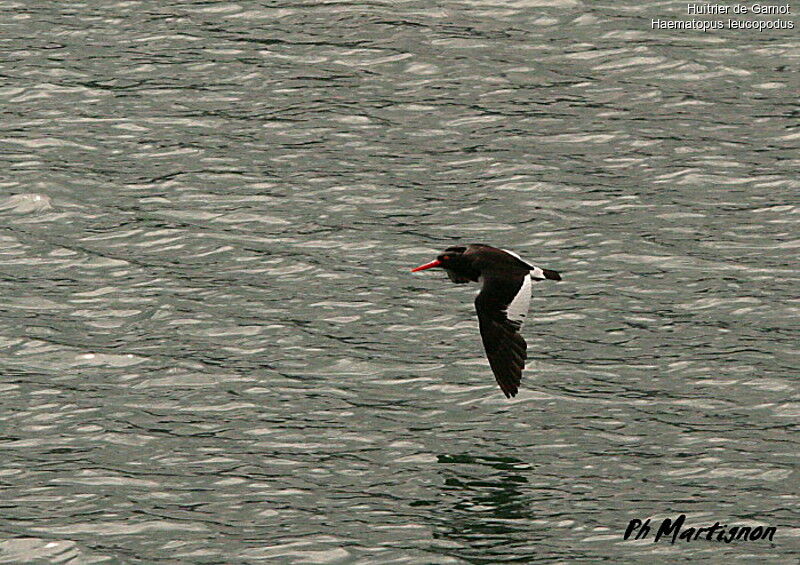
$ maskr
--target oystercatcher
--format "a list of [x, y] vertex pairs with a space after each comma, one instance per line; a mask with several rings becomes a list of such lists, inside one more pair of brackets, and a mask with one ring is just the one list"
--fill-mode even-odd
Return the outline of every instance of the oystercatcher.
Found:
[[516, 253], [482, 244], [449, 247], [433, 261], [410, 270], [415, 272], [437, 267], [443, 268], [452, 282], [459, 284], [471, 282], [482, 282], [482, 288], [475, 301], [483, 345], [492, 370], [503, 393], [509, 398], [517, 394], [526, 357], [526, 343], [519, 332], [529, 307], [532, 281], [547, 280], [562, 280], [558, 272], [537, 267], [523, 260]]

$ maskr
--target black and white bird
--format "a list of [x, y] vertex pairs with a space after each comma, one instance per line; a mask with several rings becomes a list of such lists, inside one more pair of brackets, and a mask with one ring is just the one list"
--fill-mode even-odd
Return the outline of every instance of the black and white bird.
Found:
[[482, 282], [482, 288], [475, 301], [481, 335], [486, 355], [499, 386], [508, 399], [517, 394], [527, 354], [527, 346], [519, 331], [528, 311], [531, 294], [532, 281], [549, 280], [561, 280], [560, 274], [556, 271], [540, 268], [525, 261], [516, 253], [482, 244], [471, 244], [467, 246], [449, 247], [433, 261], [411, 269], [415, 272], [437, 267], [443, 268], [452, 282], [459, 284], [471, 282]]

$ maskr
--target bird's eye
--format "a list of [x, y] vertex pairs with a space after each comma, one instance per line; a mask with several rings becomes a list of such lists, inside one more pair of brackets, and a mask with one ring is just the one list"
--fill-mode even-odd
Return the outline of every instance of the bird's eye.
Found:
[[446, 255], [444, 256], [443, 256], [442, 260], [449, 260], [450, 258], [450, 256]]

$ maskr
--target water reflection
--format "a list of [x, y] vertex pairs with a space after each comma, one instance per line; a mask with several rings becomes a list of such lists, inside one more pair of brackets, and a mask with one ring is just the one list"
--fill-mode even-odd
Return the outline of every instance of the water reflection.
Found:
[[[792, 74], [798, 40], [784, 31], [692, 34], [649, 29], [650, 17], [674, 18], [685, 5], [626, 1], [603, 6], [569, 1], [456, 2], [434, 7], [420, 2], [263, 5], [245, 0], [235, 3], [86, 4], [18, 3], [4, 25], [0, 176], [0, 415], [5, 536], [0, 542], [0, 562], [28, 558], [63, 562], [254, 561], [329, 563], [724, 561], [797, 562], [793, 531], [796, 400], [796, 126]], [[482, 353], [469, 289], [409, 277], [408, 267], [453, 243], [499, 244], [566, 273], [563, 283], [535, 290], [526, 332], [530, 361], [519, 397], [508, 402], [498, 392]], [[779, 525], [774, 545], [634, 546], [618, 541], [627, 519], [678, 511], [733, 522], [745, 515]]]

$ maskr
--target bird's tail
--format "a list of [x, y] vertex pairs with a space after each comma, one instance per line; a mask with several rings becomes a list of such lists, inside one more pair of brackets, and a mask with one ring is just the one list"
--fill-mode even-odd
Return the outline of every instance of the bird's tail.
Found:
[[531, 278], [535, 280], [543, 280], [547, 279], [552, 280], [561, 280], [560, 274], [556, 271], [547, 269], [543, 269], [538, 267], [534, 267], [530, 272]]

